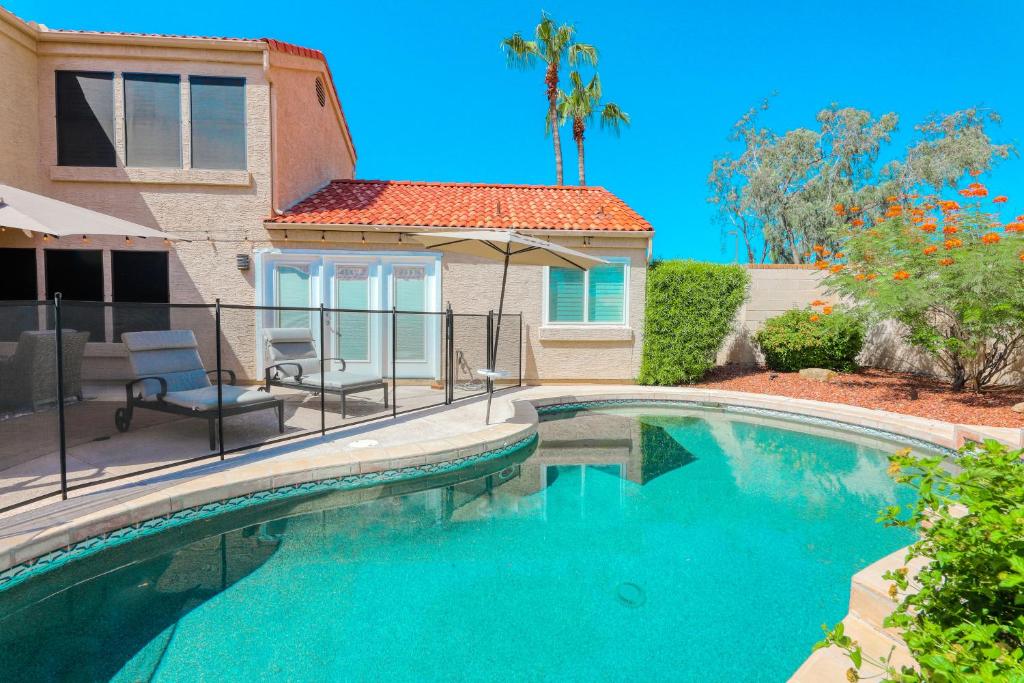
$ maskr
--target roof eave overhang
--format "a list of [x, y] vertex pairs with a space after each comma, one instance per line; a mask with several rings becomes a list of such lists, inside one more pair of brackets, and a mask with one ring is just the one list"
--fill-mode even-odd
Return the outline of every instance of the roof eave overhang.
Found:
[[163, 47], [251, 52], [261, 52], [269, 49], [265, 42], [258, 40], [224, 39], [199, 37], [127, 35], [46, 30], [40, 30], [37, 34], [37, 39], [41, 42], [55, 42], [124, 45]]
[[634, 237], [651, 237], [654, 233], [654, 229], [640, 230], [624, 230], [561, 228], [508, 228], [500, 226], [441, 226], [407, 225], [348, 224], [281, 222], [267, 219], [263, 225], [269, 230], [352, 231], [411, 232], [431, 232], [461, 230], [521, 230], [529, 234], [552, 235], [567, 235]]

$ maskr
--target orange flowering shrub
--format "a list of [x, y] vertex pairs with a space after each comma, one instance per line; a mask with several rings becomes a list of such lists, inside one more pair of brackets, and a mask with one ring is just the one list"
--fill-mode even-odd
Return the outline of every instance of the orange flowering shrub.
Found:
[[1024, 347], [1024, 213], [1004, 225], [997, 211], [1009, 202], [1005, 194], [989, 198], [989, 189], [975, 179], [957, 194], [971, 201], [964, 203], [934, 195], [918, 198], [912, 194], [888, 197], [884, 205], [875, 209], [883, 214], [873, 228], [864, 231], [848, 214], [836, 244], [837, 254], [830, 259], [818, 251], [818, 268], [828, 269], [827, 282], [836, 292], [857, 302], [863, 316], [877, 320], [894, 319], [906, 325], [906, 340], [931, 354], [945, 370], [954, 389], [960, 390], [969, 384], [977, 390], [988, 385]]

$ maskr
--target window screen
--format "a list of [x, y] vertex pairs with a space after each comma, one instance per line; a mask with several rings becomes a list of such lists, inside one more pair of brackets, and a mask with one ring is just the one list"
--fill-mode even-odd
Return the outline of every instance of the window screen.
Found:
[[245, 80], [240, 78], [210, 77], [191, 76], [190, 81], [191, 121], [191, 143], [192, 167], [200, 169], [246, 169], [245, 100]]
[[[295, 307], [310, 308], [310, 274], [304, 267], [288, 265], [281, 265], [276, 268], [277, 280], [277, 306], [284, 307]], [[276, 323], [278, 327], [311, 329], [311, 314], [307, 311], [284, 311], [278, 310], [276, 314]]]
[[[36, 301], [38, 297], [36, 266], [36, 250], [31, 248], [0, 248], [0, 272], [4, 275], [0, 280], [0, 301]], [[23, 306], [0, 306], [0, 341], [17, 341], [22, 331], [38, 329], [38, 310], [36, 304]]]
[[[370, 314], [364, 313], [345, 312], [335, 314], [334, 330], [340, 357], [347, 361], [369, 361]], [[356, 266], [338, 266], [336, 272], [336, 306], [345, 309], [369, 309], [369, 270], [367, 266]]]
[[147, 304], [169, 304], [168, 252], [132, 251], [111, 251], [112, 287], [114, 340], [119, 341], [123, 332], [170, 329], [170, 312], [168, 307]]
[[98, 250], [55, 249], [45, 251], [46, 299], [53, 299], [56, 293], [62, 293], [62, 328], [90, 332], [89, 342], [105, 341], [104, 306], [82, 302], [103, 302], [103, 275], [102, 252]]
[[176, 75], [152, 74], [125, 74], [124, 79], [126, 154], [126, 165], [136, 167], [181, 167], [180, 77]]
[[58, 164], [64, 166], [112, 167], [116, 165], [114, 136], [113, 74], [100, 72], [56, 71], [56, 112]]

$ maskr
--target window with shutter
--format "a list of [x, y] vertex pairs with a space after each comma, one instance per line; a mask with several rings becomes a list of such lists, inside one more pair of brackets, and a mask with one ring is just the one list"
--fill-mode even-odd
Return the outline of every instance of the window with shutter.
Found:
[[113, 72], [56, 71], [56, 117], [58, 166], [116, 167], [114, 132]]
[[[422, 311], [425, 307], [426, 283], [426, 269], [422, 266], [395, 265], [394, 270], [395, 306], [400, 311]], [[396, 359], [400, 361], [424, 361], [426, 356], [426, 316], [406, 313], [398, 315], [396, 330]]]
[[156, 74], [124, 74], [124, 87], [126, 152], [126, 165], [133, 167], [153, 167], [180, 168], [182, 164], [181, 151], [181, 126], [180, 77], [176, 75]]
[[611, 325], [625, 324], [626, 298], [625, 275], [626, 263], [612, 263], [597, 266], [585, 271], [572, 268], [548, 268], [547, 323], [587, 323]]
[[240, 78], [190, 76], [192, 168], [201, 169], [246, 169], [245, 80]]
[[584, 282], [585, 272], [580, 270], [571, 268], [551, 268], [549, 272], [549, 321], [554, 322], [584, 322], [584, 301], [585, 291]]
[[[310, 274], [307, 267], [283, 264], [276, 267], [277, 293], [276, 306], [310, 308]], [[303, 328], [311, 329], [310, 311], [297, 311], [277, 310], [276, 315], [276, 327]]]
[[[345, 361], [369, 361], [370, 325], [370, 313], [344, 312], [335, 314], [334, 330], [340, 355]], [[364, 265], [339, 265], [336, 269], [335, 285], [336, 289], [335, 298], [338, 307], [346, 309], [369, 309], [369, 268]]]

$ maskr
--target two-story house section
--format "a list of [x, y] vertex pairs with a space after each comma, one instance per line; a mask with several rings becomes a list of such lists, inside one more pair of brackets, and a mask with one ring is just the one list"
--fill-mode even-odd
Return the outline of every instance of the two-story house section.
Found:
[[[525, 381], [631, 381], [639, 367], [647, 265], [653, 237], [651, 224], [606, 188], [355, 179], [356, 153], [331, 73], [322, 52], [273, 40], [56, 30], [23, 20], [0, 7], [0, 183], [162, 231], [175, 240], [79, 236], [0, 230], [0, 301], [45, 301], [59, 291], [68, 302], [223, 304], [270, 307], [317, 307], [409, 311], [398, 346], [397, 378], [417, 380], [436, 378], [442, 368], [439, 319], [416, 314], [441, 312], [449, 302], [458, 313], [483, 314], [496, 306], [502, 265], [491, 260], [429, 251], [416, 238], [417, 231], [453, 229], [513, 229], [603, 257], [608, 264], [589, 272], [513, 264], [509, 272], [506, 312], [522, 313], [522, 328], [521, 367]], [[388, 374], [389, 343], [381, 319], [347, 315], [325, 339], [310, 316], [233, 311], [223, 328], [232, 367], [248, 380], [261, 377], [266, 364], [263, 328], [307, 324], [325, 356], [343, 354], [378, 374]], [[89, 333], [87, 379], [122, 379], [128, 370], [120, 333], [128, 329], [124, 307], [79, 306], [66, 326]], [[168, 319], [142, 321], [154, 328], [210, 328], [213, 323], [176, 307]], [[0, 322], [0, 355], [12, 352], [19, 328]]]
[[[263, 222], [336, 178], [353, 178], [356, 154], [332, 77], [322, 52], [277, 41], [57, 30], [22, 20], [0, 7], [0, 182], [165, 231], [187, 242], [89, 237], [55, 239], [8, 230], [0, 234], [0, 272], [22, 274], [0, 282], [0, 299], [44, 299], [59, 290], [66, 299], [86, 301], [199, 303], [219, 298], [229, 303], [252, 304], [254, 271], [236, 268], [236, 256], [269, 239]], [[97, 321], [91, 340], [104, 339], [103, 324]]]

